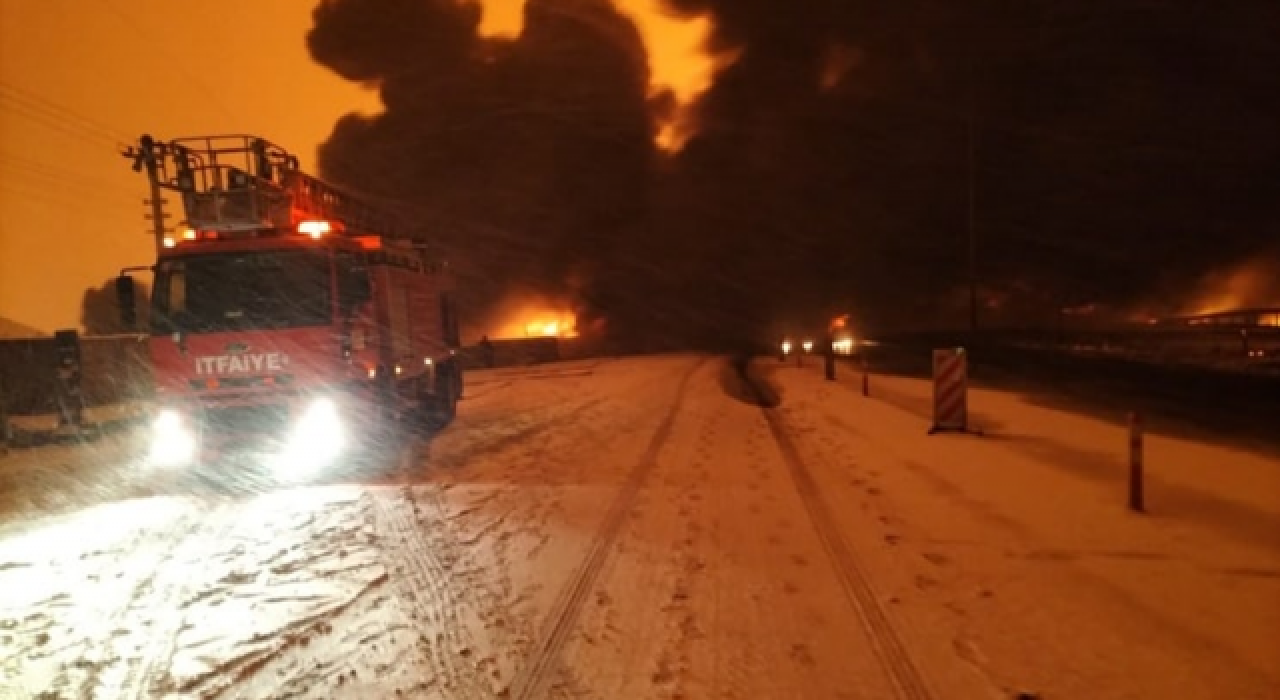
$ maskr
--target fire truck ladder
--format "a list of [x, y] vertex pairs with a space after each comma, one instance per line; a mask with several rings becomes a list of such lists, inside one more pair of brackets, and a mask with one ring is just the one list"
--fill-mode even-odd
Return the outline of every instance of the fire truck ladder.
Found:
[[133, 159], [135, 171], [146, 167], [154, 185], [181, 193], [187, 225], [199, 230], [251, 234], [273, 230], [291, 230], [302, 220], [324, 220], [340, 223], [349, 233], [374, 233], [395, 238], [410, 238], [409, 234], [396, 220], [333, 186], [300, 171], [297, 158], [277, 145], [252, 135], [229, 135], [182, 138], [163, 143], [145, 135], [140, 138], [138, 147], [129, 149], [123, 154]]

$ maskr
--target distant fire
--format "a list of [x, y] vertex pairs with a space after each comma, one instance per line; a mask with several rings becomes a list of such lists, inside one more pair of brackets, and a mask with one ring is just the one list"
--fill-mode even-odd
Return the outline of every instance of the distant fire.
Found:
[[1208, 275], [1196, 286], [1195, 294], [1182, 310], [1185, 315], [1198, 315], [1254, 307], [1280, 307], [1280, 261], [1266, 257], [1258, 257], [1231, 268]]
[[556, 337], [563, 338], [576, 337], [577, 333], [575, 316], [567, 311], [556, 315], [544, 314], [535, 320], [525, 323], [525, 337]]
[[577, 314], [570, 302], [547, 295], [526, 292], [513, 294], [493, 308], [489, 317], [473, 327], [472, 333], [477, 337], [484, 336], [494, 339], [520, 339], [544, 337], [573, 338], [579, 335]]

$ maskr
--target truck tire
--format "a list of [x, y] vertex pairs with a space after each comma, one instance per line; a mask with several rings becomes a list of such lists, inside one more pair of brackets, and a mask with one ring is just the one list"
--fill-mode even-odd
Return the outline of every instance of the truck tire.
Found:
[[434, 393], [427, 398], [427, 418], [430, 426], [434, 429], [440, 429], [451, 423], [456, 416], [456, 410], [459, 387], [455, 369], [449, 368], [438, 376]]

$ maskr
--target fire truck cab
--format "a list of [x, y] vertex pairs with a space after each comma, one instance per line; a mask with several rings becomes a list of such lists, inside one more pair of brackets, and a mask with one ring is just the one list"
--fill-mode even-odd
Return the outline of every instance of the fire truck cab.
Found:
[[[128, 154], [152, 179], [153, 196], [166, 189], [180, 195], [186, 221], [158, 241], [149, 323], [157, 408], [150, 457], [156, 466], [179, 467], [228, 448], [249, 448], [267, 456], [279, 469], [296, 473], [328, 468], [389, 440], [409, 421], [441, 427], [453, 418], [464, 380], [455, 355], [460, 342], [449, 267], [394, 218], [301, 171], [294, 156], [255, 136], [216, 136], [157, 142], [145, 136]], [[126, 270], [116, 282], [123, 314], [132, 309], [133, 284]]]

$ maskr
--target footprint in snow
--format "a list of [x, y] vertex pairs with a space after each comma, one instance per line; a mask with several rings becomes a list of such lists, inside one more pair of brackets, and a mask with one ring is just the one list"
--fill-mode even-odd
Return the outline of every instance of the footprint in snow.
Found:
[[950, 559], [946, 556], [942, 554], [933, 552], [925, 552], [921, 556], [931, 563], [938, 566], [944, 566], [950, 563]]
[[791, 646], [789, 657], [799, 664], [806, 666], [814, 666], [815, 662], [807, 645], [800, 643], [796, 643]]

